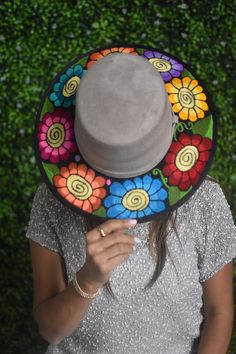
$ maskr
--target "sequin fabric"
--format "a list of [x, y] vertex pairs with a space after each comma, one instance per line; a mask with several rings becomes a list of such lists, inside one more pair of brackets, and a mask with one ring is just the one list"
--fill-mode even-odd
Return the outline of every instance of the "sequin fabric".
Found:
[[[112, 289], [116, 296], [118, 301], [114, 300], [104, 287], [101, 294], [92, 301], [86, 316], [79, 325], [72, 335], [64, 338], [58, 345], [49, 344], [46, 354], [86, 353], [113, 354], [182, 354], [197, 353], [201, 327], [203, 323], [202, 300], [202, 288], [201, 283], [213, 275], [236, 256], [236, 231], [229, 205], [219, 184], [205, 179], [201, 185], [191, 198], [178, 209], [176, 222], [179, 240], [170, 224], [167, 240], [167, 245], [169, 250], [163, 270], [159, 278], [151, 288], [144, 290], [154, 271], [155, 264], [148, 252], [147, 244], [150, 222], [136, 225], [130, 232], [136, 235], [141, 241], [127, 261], [119, 265], [112, 273], [110, 280]], [[86, 238], [85, 240], [86, 229], [83, 217], [73, 211], [56, 199], [46, 185], [42, 184], [38, 189], [34, 198], [31, 214], [26, 237], [62, 255], [65, 261], [68, 281], [72, 280], [73, 273], [80, 269], [85, 260]]]

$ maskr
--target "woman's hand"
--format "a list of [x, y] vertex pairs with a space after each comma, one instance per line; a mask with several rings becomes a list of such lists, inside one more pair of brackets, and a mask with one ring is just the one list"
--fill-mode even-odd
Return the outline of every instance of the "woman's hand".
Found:
[[134, 226], [138, 221], [131, 219], [121, 219], [117, 220], [112, 219], [100, 225], [100, 226], [105, 232], [106, 236], [102, 237], [98, 229], [94, 228], [86, 234], [87, 245], [86, 246], [86, 259], [85, 263], [81, 269], [77, 274], [78, 275], [77, 279], [83, 290], [89, 289], [91, 293], [94, 292], [109, 280], [112, 270], [121, 263], [125, 261], [134, 250], [135, 241], [135, 237], [125, 233], [128, 228]]

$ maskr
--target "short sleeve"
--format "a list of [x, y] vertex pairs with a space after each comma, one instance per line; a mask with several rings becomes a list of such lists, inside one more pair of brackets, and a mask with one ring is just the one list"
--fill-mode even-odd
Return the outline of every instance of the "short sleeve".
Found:
[[55, 252], [62, 254], [62, 249], [60, 241], [55, 230], [55, 227], [53, 223], [50, 215], [54, 204], [53, 203], [51, 193], [45, 184], [41, 184], [37, 190], [33, 200], [33, 203], [30, 215], [30, 219], [28, 224], [26, 233], [26, 237], [38, 243], [42, 246], [46, 247]]
[[235, 258], [236, 254], [236, 228], [234, 224], [233, 217], [228, 203], [222, 189], [218, 183], [208, 182], [202, 192], [202, 205], [204, 217], [204, 233], [198, 241], [199, 245], [198, 250], [199, 254], [198, 257], [199, 281], [203, 282], [212, 276], [225, 265]]

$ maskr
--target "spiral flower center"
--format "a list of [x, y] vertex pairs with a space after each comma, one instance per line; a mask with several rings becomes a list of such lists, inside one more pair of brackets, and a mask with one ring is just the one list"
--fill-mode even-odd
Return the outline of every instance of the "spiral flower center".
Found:
[[63, 88], [63, 92], [62, 90], [63, 96], [68, 97], [72, 96], [77, 90], [80, 82], [80, 78], [77, 76], [73, 76], [75, 77], [70, 78], [67, 82], [65, 86]]
[[190, 90], [186, 88], [181, 88], [178, 94], [180, 104], [185, 107], [188, 108], [193, 108], [195, 104], [194, 96], [191, 90]]
[[70, 193], [76, 197], [77, 199], [84, 200], [88, 199], [91, 196], [93, 192], [91, 185], [83, 178], [81, 176], [75, 175], [70, 175], [67, 180], [67, 187]]
[[199, 155], [198, 149], [194, 146], [190, 145], [187, 145], [179, 151], [176, 157], [176, 165], [179, 170], [183, 172], [185, 172], [189, 170], [193, 167], [195, 163], [198, 159]]
[[170, 63], [169, 62], [169, 61], [158, 58], [153, 58], [149, 59], [149, 60], [154, 67], [160, 72], [165, 72], [169, 71], [172, 67]]
[[56, 148], [60, 147], [63, 143], [65, 138], [65, 134], [64, 127], [63, 125], [59, 123], [55, 123], [48, 129], [47, 136], [47, 141], [50, 146], [54, 148]]
[[125, 194], [122, 200], [122, 203], [126, 209], [133, 210], [131, 211], [142, 210], [144, 209], [148, 206], [149, 202], [149, 196], [147, 192], [145, 190], [141, 189], [133, 189]]

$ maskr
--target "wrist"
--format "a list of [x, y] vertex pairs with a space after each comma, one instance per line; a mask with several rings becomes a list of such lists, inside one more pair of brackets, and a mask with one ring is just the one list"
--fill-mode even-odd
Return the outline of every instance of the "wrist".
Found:
[[99, 284], [89, 280], [87, 277], [85, 272], [83, 268], [81, 268], [76, 274], [77, 281], [82, 290], [87, 293], [92, 294], [96, 293], [101, 287], [101, 284]]

